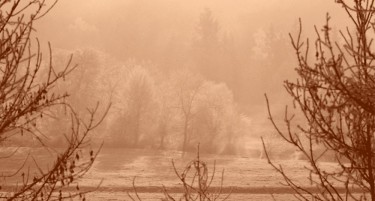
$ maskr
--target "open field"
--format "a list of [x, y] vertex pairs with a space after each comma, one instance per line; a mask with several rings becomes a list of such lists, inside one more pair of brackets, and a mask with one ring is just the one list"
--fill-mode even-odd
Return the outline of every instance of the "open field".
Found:
[[[84, 178], [80, 183], [81, 188], [93, 189], [101, 183], [99, 190], [88, 195], [89, 200], [130, 200], [127, 196], [127, 192], [132, 192], [132, 182], [134, 177], [136, 177], [135, 183], [142, 198], [146, 200], [158, 200], [162, 195], [161, 187], [164, 185], [169, 189], [171, 193], [181, 193], [180, 182], [174, 172], [171, 161], [175, 162], [177, 170], [182, 171], [186, 163], [194, 158], [195, 154], [191, 153], [182, 158], [180, 152], [172, 151], [139, 150], [131, 149], [112, 149], [104, 148], [99, 155], [94, 165]], [[232, 191], [231, 200], [272, 200], [271, 193], [280, 200], [291, 200], [293, 196], [291, 191], [280, 183], [283, 181], [281, 176], [276, 173], [264, 159], [249, 158], [245, 156], [231, 155], [219, 155], [201, 154], [201, 160], [208, 162], [209, 173], [212, 174], [214, 162], [216, 166], [215, 178], [212, 185], [216, 187], [220, 186], [221, 171], [224, 170], [224, 194], [228, 192]], [[277, 162], [283, 165], [293, 178], [301, 182], [305, 182], [308, 174], [304, 168], [306, 162], [298, 160], [285, 160]], [[22, 162], [21, 158], [31, 151], [22, 150], [24, 152], [14, 156], [18, 159], [13, 161], [14, 163], [0, 164], [2, 170], [6, 172], [10, 172]], [[43, 161], [42, 167], [48, 167], [48, 160], [52, 156], [40, 155], [37, 157]], [[326, 163], [322, 165], [334, 167], [334, 164]], [[31, 154], [38, 154], [38, 150], [32, 150]], [[12, 181], [7, 181], [8, 185]]]

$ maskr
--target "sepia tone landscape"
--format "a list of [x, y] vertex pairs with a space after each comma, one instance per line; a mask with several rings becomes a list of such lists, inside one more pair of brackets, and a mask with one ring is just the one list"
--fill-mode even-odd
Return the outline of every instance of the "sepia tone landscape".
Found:
[[195, 0], [189, 1], [161, 0], [109, 0], [105, 1], [43, 0], [8, 0], [0, 3], [0, 200], [182, 200], [186, 201], [257, 200], [375, 200], [375, 55], [372, 41], [375, 36], [375, 0], [280, 0], [258, 1]]

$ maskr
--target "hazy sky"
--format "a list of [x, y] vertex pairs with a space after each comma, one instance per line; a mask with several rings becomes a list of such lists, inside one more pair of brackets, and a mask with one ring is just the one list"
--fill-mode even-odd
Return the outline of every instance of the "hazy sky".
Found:
[[133, 25], [130, 21], [137, 19], [141, 19], [155, 25], [159, 23], [166, 23], [162, 27], [170, 28], [169, 32], [174, 32], [190, 30], [198, 20], [199, 14], [206, 8], [210, 8], [214, 16], [220, 22], [221, 28], [230, 33], [236, 34], [244, 29], [251, 29], [255, 30], [264, 27], [273, 26], [277, 29], [284, 29], [285, 35], [297, 22], [299, 17], [301, 17], [307, 30], [311, 30], [313, 24], [321, 25], [324, 21], [326, 11], [330, 12], [333, 18], [332, 23], [339, 24], [346, 18], [339, 6], [332, 1], [322, 0], [269, 0], [265, 1], [257, 0], [237, 0], [233, 1], [221, 0], [194, 0], [190, 1], [172, 0], [157, 0], [153, 1], [145, 0], [108, 0], [104, 1], [92, 0], [79, 1], [69, 0], [61, 0], [54, 9], [43, 19], [37, 25], [38, 35], [41, 39], [51, 41], [54, 47], [65, 48], [69, 49], [84, 46], [92, 46], [97, 47], [109, 52], [120, 50], [118, 48], [114, 50], [110, 48], [118, 41], [121, 40], [121, 32], [131, 30]]

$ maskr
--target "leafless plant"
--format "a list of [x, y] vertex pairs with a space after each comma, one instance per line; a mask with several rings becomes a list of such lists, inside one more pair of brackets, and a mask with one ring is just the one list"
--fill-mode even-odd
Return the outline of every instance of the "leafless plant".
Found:
[[[24, 167], [30, 157], [25, 159], [25, 163], [12, 174], [1, 176], [5, 178], [13, 178], [22, 176], [22, 181], [18, 182], [16, 186], [10, 186], [10, 191], [6, 191], [0, 194], [0, 199], [11, 200], [61, 200], [65, 198], [79, 197], [85, 200], [84, 192], [80, 191], [77, 180], [85, 174], [92, 165], [98, 153], [90, 150], [85, 158], [82, 149], [88, 146], [88, 134], [101, 123], [108, 110], [101, 116], [97, 117], [98, 106], [88, 110], [89, 118], [85, 121], [81, 119], [70, 105], [65, 100], [69, 94], [59, 94], [53, 93], [53, 88], [69, 74], [74, 70], [75, 66], [70, 65], [72, 57], [61, 71], [53, 66], [51, 46], [49, 44], [49, 61], [45, 64], [39, 43], [34, 44], [31, 40], [34, 23], [45, 15], [53, 8], [57, 1], [49, 2], [42, 0], [23, 1], [19, 0], [12, 1], [0, 1], [0, 131], [0, 143], [9, 140], [18, 135], [30, 135], [35, 139], [48, 151], [52, 150], [45, 143], [46, 137], [37, 127], [37, 121], [41, 121], [49, 115], [50, 109], [59, 105], [66, 107], [67, 111], [71, 116], [70, 134], [65, 134], [67, 145], [62, 152], [56, 151], [56, 157], [52, 166], [48, 169], [40, 167], [37, 159], [32, 157], [38, 172], [31, 174], [29, 169]], [[12, 159], [13, 154], [0, 158], [2, 164]], [[75, 191], [64, 192], [70, 185], [75, 185]], [[47, 75], [42, 75], [43, 67], [47, 68]]]
[[[355, 31], [351, 32], [349, 27], [345, 32], [339, 31], [343, 40], [343, 44], [333, 41], [330, 34], [331, 28], [329, 24], [330, 17], [327, 13], [326, 25], [322, 28], [321, 32], [315, 27], [317, 38], [315, 42], [315, 62], [309, 62], [310, 54], [309, 55], [310, 44], [308, 39], [304, 42], [301, 38], [302, 26], [300, 21], [300, 29], [297, 37], [290, 36], [298, 61], [298, 68], [295, 68], [300, 78], [295, 82], [285, 81], [285, 88], [293, 99], [294, 106], [298, 108], [306, 121], [308, 126], [298, 125], [294, 131], [292, 121], [294, 115], [289, 115], [286, 107], [284, 120], [286, 128], [282, 128], [277, 125], [271, 114], [269, 100], [266, 96], [269, 117], [277, 132], [286, 142], [292, 145], [303, 154], [309, 163], [308, 169], [310, 173], [308, 178], [315, 188], [309, 188], [292, 179], [285, 169], [271, 161], [266, 152], [268, 161], [284, 178], [286, 184], [294, 190], [296, 197], [300, 200], [370, 200], [375, 201], [375, 182], [374, 178], [375, 156], [375, 103], [374, 54], [371, 47], [373, 40], [370, 31], [374, 29], [373, 17], [375, 11], [374, 0], [361, 0], [345, 1], [334, 1], [343, 7], [350, 19]], [[326, 169], [320, 162], [322, 158], [328, 154], [333, 155], [333, 159], [337, 166], [335, 170]], [[317, 153], [315, 148], [319, 146], [324, 148], [322, 152]]]
[[[224, 170], [222, 172], [221, 177], [220, 186], [216, 188], [212, 186], [216, 171], [216, 162], [214, 163], [212, 175], [209, 175], [208, 167], [206, 163], [200, 159], [199, 147], [198, 145], [197, 157], [186, 165], [183, 171], [180, 174], [178, 171], [173, 160], [172, 161], [173, 168], [176, 175], [182, 183], [183, 189], [182, 196], [178, 199], [174, 198], [168, 191], [167, 187], [163, 186], [164, 198], [161, 200], [170, 201], [180, 200], [185, 201], [193, 201], [197, 200], [202, 201], [216, 201], [220, 200], [224, 201], [228, 199], [231, 193], [223, 194]], [[135, 193], [134, 199], [129, 193], [128, 195], [133, 201], [137, 200], [141, 201], [141, 199], [137, 192], [137, 188], [136, 188], [134, 183], [135, 179], [133, 181], [133, 189]]]

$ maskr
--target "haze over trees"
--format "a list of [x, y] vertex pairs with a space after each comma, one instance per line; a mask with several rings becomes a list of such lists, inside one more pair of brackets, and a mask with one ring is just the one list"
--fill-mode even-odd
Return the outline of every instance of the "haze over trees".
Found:
[[[200, 76], [186, 69], [180, 72], [175, 72], [168, 76], [163, 75], [163, 79], [155, 80], [143, 66], [134, 66], [127, 71], [126, 80], [123, 93], [119, 90], [117, 95], [121, 97], [117, 103], [118, 110], [109, 124], [108, 131], [108, 142], [118, 147], [123, 147], [165, 149], [176, 149], [184, 151], [194, 151], [197, 143], [202, 143], [203, 151], [219, 153], [224, 151], [234, 153], [242, 148], [236, 141], [239, 136], [244, 135], [245, 130], [241, 130], [245, 125], [240, 114], [237, 110], [234, 102], [232, 93], [224, 83], [218, 84], [212, 82], [206, 81]], [[238, 121], [233, 121], [232, 117], [240, 120]]]
[[[130, 55], [123, 61], [117, 59], [105, 52], [91, 48], [81, 48], [73, 50], [56, 49], [53, 54], [53, 59], [57, 67], [64, 63], [64, 58], [70, 54], [74, 54], [72, 65], [78, 65], [71, 77], [66, 78], [64, 83], [56, 88], [56, 92], [67, 90], [72, 92], [68, 99], [72, 105], [80, 111], [84, 111], [87, 107], [95, 105], [97, 101], [104, 103], [112, 102], [112, 107], [106, 119], [93, 135], [97, 144], [104, 139], [106, 145], [112, 145], [119, 148], [132, 148], [175, 149], [184, 151], [194, 151], [197, 143], [203, 143], [201, 147], [202, 152], [221, 153], [237, 153], [244, 150], [246, 145], [242, 139], [248, 131], [251, 121], [243, 110], [244, 106], [239, 103], [240, 85], [245, 82], [245, 64], [241, 61], [235, 41], [220, 25], [213, 12], [208, 8], [203, 10], [197, 17], [197, 22], [192, 31], [191, 40], [180, 45], [179, 38], [171, 39], [165, 48], [171, 48], [158, 57], [154, 58], [146, 56], [144, 51], [130, 51], [135, 55]], [[67, 115], [64, 120], [52, 119], [47, 122], [53, 126], [46, 128], [51, 133], [64, 128], [64, 124], [70, 119]], [[129, 48], [134, 48], [140, 45], [137, 38]], [[53, 142], [58, 144], [61, 139], [51, 136]], [[64, 112], [64, 108], [55, 108], [60, 112]], [[150, 49], [151, 40], [146, 49]], [[143, 27], [142, 22], [137, 25]], [[150, 55], [157, 56], [156, 52]]]
[[[124, 51], [119, 51], [115, 54], [94, 48], [79, 48], [71, 50], [56, 49], [53, 57], [54, 61], [63, 63], [63, 58], [72, 53], [76, 55], [72, 60], [72, 64], [78, 64], [76, 72], [71, 78], [67, 78], [62, 90], [67, 89], [74, 92], [69, 98], [72, 105], [83, 110], [88, 106], [95, 105], [97, 100], [104, 103], [113, 102], [112, 107], [105, 121], [94, 134], [96, 141], [105, 140], [107, 145], [129, 148], [175, 149], [184, 151], [194, 151], [197, 142], [202, 143], [201, 152], [224, 153], [237, 153], [243, 151], [247, 146], [244, 139], [254, 134], [254, 138], [260, 136], [249, 129], [253, 122], [260, 122], [262, 98], [248, 90], [259, 86], [266, 87], [272, 91], [281, 91], [273, 89], [274, 85], [264, 85], [264, 77], [271, 78], [267, 83], [282, 82], [279, 75], [268, 76], [269, 71], [285, 74], [282, 67], [290, 63], [287, 56], [277, 56], [277, 53], [288, 40], [277, 31], [271, 29], [258, 29], [260, 33], [265, 33], [265, 36], [251, 33], [244, 39], [228, 31], [212, 9], [206, 8], [199, 11], [190, 22], [191, 26], [184, 27], [185, 33], [179, 30], [179, 26], [169, 27], [161, 16], [151, 21], [135, 13], [126, 13], [134, 22], [119, 20], [125, 26], [128, 22], [131, 28], [125, 32], [119, 43], [124, 44]], [[92, 29], [80, 19], [72, 25], [72, 29], [83, 29], [87, 31], [105, 31]], [[273, 68], [268, 59], [276, 57], [279, 66]], [[127, 5], [131, 8], [149, 9], [133, 2]], [[54, 128], [63, 128], [56, 119]], [[165, 34], [166, 29], [175, 31]], [[256, 148], [260, 154], [260, 146]], [[165, 5], [159, 4], [161, 9]]]
[[[176, 6], [174, 2], [166, 0], [158, 2], [127, 0], [129, 1], [89, 4], [90, 9], [83, 9], [88, 3], [66, 0], [59, 3], [61, 10], [57, 9], [48, 18], [38, 22], [38, 34], [47, 39], [54, 39], [60, 48], [53, 49], [53, 59], [57, 67], [64, 63], [64, 57], [74, 53], [72, 64], [78, 64], [74, 74], [54, 90], [61, 92], [66, 89], [73, 92], [67, 99], [80, 111], [85, 111], [87, 107], [96, 105], [97, 101], [104, 103], [113, 103], [105, 122], [94, 132], [95, 143], [107, 138], [105, 145], [129, 148], [173, 149], [191, 151], [199, 140], [207, 143], [207, 150], [201, 145], [202, 152], [235, 153], [248, 147], [249, 138], [257, 139], [261, 135], [268, 135], [272, 132], [264, 117], [264, 101], [262, 97], [264, 91], [274, 94], [282, 103], [286, 99], [277, 84], [287, 77], [295, 75], [289, 67], [293, 63], [291, 51], [286, 51], [288, 40], [284, 33], [286, 29], [295, 25], [278, 26], [278, 24], [253, 22], [252, 18], [257, 14], [248, 6], [235, 5], [232, 10], [223, 8], [232, 4], [222, 2], [218, 4], [208, 2], [206, 6], [196, 0], [187, 6]], [[175, 83], [182, 71], [200, 79], [201, 85], [191, 105], [186, 104], [191, 90]], [[45, 128], [51, 133], [64, 128], [62, 121], [53, 118], [49, 123], [56, 126]], [[47, 29], [55, 29], [57, 24], [68, 27], [64, 33], [47, 33]], [[266, 9], [276, 9], [270, 4], [265, 4]], [[137, 88], [142, 89], [142, 93], [136, 94]], [[219, 93], [223, 97], [215, 97], [214, 93]], [[260, 153], [261, 148], [259, 144], [256, 151]], [[70, 15], [64, 14], [68, 7]], [[64, 112], [64, 107], [55, 109]], [[57, 144], [58, 138], [52, 137]], [[70, 121], [67, 115], [65, 121]], [[215, 140], [209, 142], [210, 137]], [[287, 4], [282, 7], [289, 8]], [[68, 41], [62, 39], [69, 37]]]
[[[64, 33], [73, 39], [69, 41], [62, 41], [63, 36], [58, 33], [51, 37], [45, 30], [48, 21], [44, 21], [38, 25], [43, 29], [39, 33], [47, 38], [53, 38], [60, 47], [70, 50], [79, 49], [86, 47], [96, 49], [109, 55], [121, 63], [127, 63], [130, 59], [140, 64], [144, 62], [152, 64], [164, 74], [186, 68], [192, 69], [196, 73], [200, 74], [207, 80], [218, 82], [224, 82], [232, 90], [236, 103], [249, 116], [252, 109], [256, 113], [263, 112], [263, 100], [262, 95], [264, 91], [279, 92], [282, 87], [275, 89], [278, 85], [272, 85], [272, 83], [281, 82], [292, 69], [288, 70], [286, 63], [293, 63], [291, 55], [284, 57], [280, 55], [291, 51], [279, 51], [281, 61], [267, 68], [263, 65], [271, 61], [265, 57], [258, 57], [258, 55], [276, 55], [267, 52], [281, 50], [280, 44], [287, 44], [289, 39], [285, 35], [295, 24], [282, 25], [269, 23], [261, 24], [256, 20], [252, 5], [245, 5], [229, 3], [222, 1], [217, 4], [212, 1], [203, 2], [199, 1], [192, 1], [180, 4], [176, 2], [165, 0], [157, 2], [128, 0], [123, 2], [112, 1], [100, 6], [101, 10], [96, 5], [90, 5], [85, 2], [77, 3], [70, 0], [60, 3], [73, 15], [65, 16], [63, 8], [49, 18], [69, 28]], [[268, 35], [276, 35], [282, 42], [267, 42], [275, 39], [268, 39]], [[83, 8], [88, 7], [99, 11], [94, 14]], [[260, 19], [269, 20], [268, 16]], [[263, 13], [272, 13], [273, 10]], [[271, 6], [267, 5], [271, 9], [275, 9]], [[268, 77], [269, 73], [274, 76]], [[268, 81], [266, 86], [264, 80]]]

